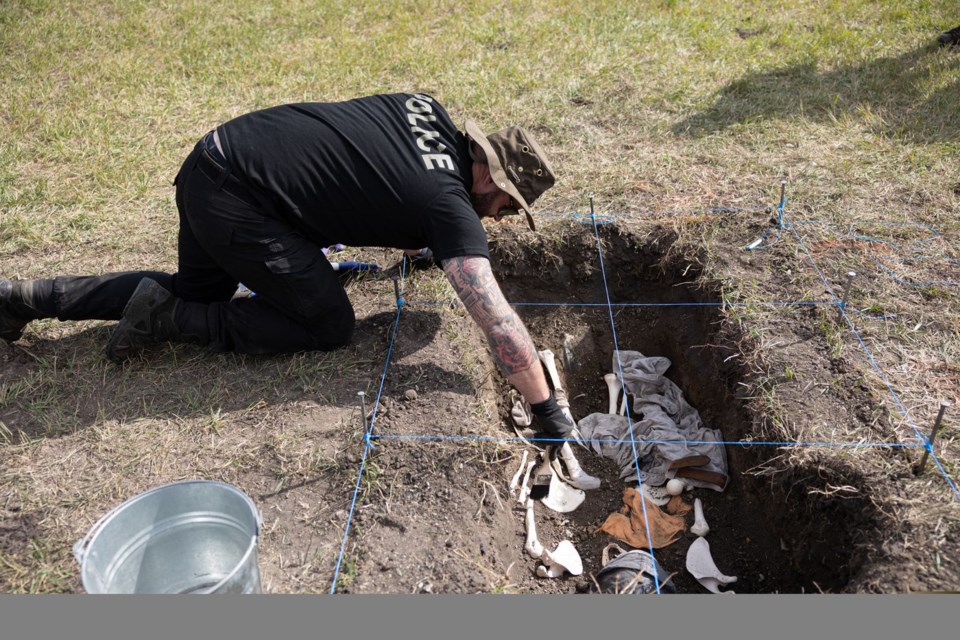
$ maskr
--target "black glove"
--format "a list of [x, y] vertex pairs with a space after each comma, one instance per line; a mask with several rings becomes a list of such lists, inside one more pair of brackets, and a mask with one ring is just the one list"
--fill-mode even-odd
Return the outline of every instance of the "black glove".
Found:
[[555, 458], [560, 448], [575, 430], [576, 426], [562, 411], [552, 392], [549, 397], [543, 402], [531, 405], [531, 410], [541, 430], [531, 439], [542, 444], [553, 447], [551, 451], [551, 457]]
[[412, 256], [408, 255], [405, 256], [409, 263], [409, 270], [426, 269], [435, 266], [439, 266], [438, 262], [434, 260], [432, 251], [428, 248], [423, 248], [419, 253]]

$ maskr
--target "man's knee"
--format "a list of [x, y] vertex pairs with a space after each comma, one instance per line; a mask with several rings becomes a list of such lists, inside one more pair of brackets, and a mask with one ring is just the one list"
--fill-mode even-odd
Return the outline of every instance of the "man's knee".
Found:
[[336, 313], [327, 314], [316, 321], [309, 324], [309, 330], [316, 340], [318, 349], [325, 350], [332, 350], [350, 344], [355, 326], [355, 315], [351, 305], [343, 309], [338, 309]]

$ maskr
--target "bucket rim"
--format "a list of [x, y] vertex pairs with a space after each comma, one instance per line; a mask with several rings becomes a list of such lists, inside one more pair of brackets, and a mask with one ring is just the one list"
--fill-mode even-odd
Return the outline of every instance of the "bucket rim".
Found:
[[238, 495], [249, 506], [254, 518], [256, 529], [252, 537], [251, 544], [244, 556], [244, 560], [249, 556], [250, 550], [256, 546], [263, 523], [261, 513], [251, 498], [236, 486], [220, 481], [214, 480], [194, 479], [174, 482], [157, 486], [132, 496], [110, 510], [94, 523], [83, 537], [73, 545], [72, 550], [75, 559], [81, 568], [81, 577], [89, 547], [93, 544], [107, 522], [117, 514], [131, 504], [159, 491], [173, 487], [191, 484], [217, 485]]

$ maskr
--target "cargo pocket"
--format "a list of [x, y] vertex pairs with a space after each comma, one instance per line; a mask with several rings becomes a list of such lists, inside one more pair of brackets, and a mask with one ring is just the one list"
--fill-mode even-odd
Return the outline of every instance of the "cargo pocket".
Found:
[[[323, 267], [317, 263], [317, 259], [311, 256], [291, 255], [293, 256], [275, 256], [264, 261], [265, 266], [272, 276], [271, 280], [274, 286], [273, 295], [261, 291], [284, 311], [294, 314], [303, 321], [309, 323], [327, 310], [329, 306], [323, 294], [324, 286], [317, 286], [324, 280]], [[330, 277], [335, 281], [335, 276], [330, 268]]]

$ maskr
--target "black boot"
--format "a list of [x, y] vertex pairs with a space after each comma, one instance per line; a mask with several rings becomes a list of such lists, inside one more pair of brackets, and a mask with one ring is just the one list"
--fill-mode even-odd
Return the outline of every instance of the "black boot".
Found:
[[940, 34], [938, 41], [939, 46], [943, 47], [948, 45], [953, 46], [960, 44], [960, 26]]
[[180, 300], [151, 278], [143, 278], [140, 282], [123, 311], [121, 320], [109, 339], [106, 351], [109, 358], [119, 364], [137, 354], [149, 345], [162, 341], [177, 341], [181, 336], [174, 319], [174, 312]]
[[52, 280], [24, 280], [20, 281], [0, 280], [0, 338], [9, 342], [14, 342], [20, 338], [26, 325], [32, 320], [50, 317], [56, 315], [43, 309], [45, 305], [41, 297], [49, 298], [50, 295], [43, 296], [44, 291], [48, 294], [52, 293]]

